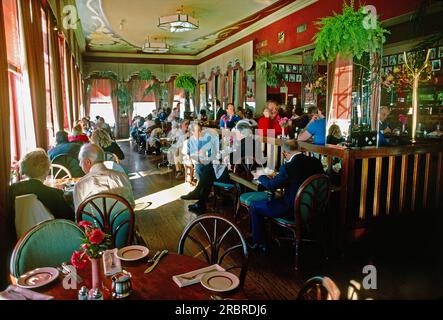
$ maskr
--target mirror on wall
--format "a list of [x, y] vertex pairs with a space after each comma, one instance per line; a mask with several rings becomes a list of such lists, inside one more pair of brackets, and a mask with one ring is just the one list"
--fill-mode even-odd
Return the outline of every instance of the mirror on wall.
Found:
[[250, 108], [254, 113], [255, 115], [256, 101], [256, 81], [255, 70], [245, 71], [245, 82], [246, 86], [245, 91], [244, 108]]
[[208, 104], [207, 91], [207, 82], [201, 82], [199, 85], [200, 104], [200, 109], [203, 108], [207, 108]]

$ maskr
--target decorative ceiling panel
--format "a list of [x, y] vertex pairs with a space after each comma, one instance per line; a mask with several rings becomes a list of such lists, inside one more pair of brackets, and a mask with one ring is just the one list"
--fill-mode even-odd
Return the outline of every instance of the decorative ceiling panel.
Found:
[[[296, 0], [186, 0], [182, 1], [170, 0], [132, 0], [128, 1], [116, 0], [76, 0], [77, 6], [87, 42], [87, 50], [96, 52], [141, 53], [141, 48], [146, 39], [165, 41], [169, 44], [171, 49], [169, 54], [184, 54], [195, 55], [222, 41], [290, 3]], [[195, 16], [200, 26], [198, 30], [180, 33], [170, 33], [157, 27], [159, 17], [174, 14], [180, 5], [183, 5], [185, 13]]]

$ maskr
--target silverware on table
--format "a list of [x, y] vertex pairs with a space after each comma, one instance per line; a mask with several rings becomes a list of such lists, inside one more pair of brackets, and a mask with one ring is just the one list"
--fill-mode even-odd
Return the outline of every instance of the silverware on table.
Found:
[[157, 257], [151, 266], [147, 268], [144, 272], [144, 273], [148, 273], [152, 271], [163, 257], [168, 254], [168, 250], [163, 250]]
[[180, 276], [180, 278], [187, 280], [193, 280], [197, 278], [198, 276], [203, 275], [210, 272], [217, 271], [219, 270], [216, 268], [211, 268], [213, 269], [209, 269], [209, 270], [198, 273], [192, 276]]

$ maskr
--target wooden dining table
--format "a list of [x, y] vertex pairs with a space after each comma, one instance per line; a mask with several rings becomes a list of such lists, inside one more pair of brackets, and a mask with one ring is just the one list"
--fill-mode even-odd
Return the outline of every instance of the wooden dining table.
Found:
[[[211, 296], [217, 296], [222, 298], [243, 300], [247, 299], [243, 289], [239, 287], [229, 292], [220, 293], [209, 290], [204, 287], [199, 283], [180, 288], [172, 279], [173, 276], [185, 273], [209, 266], [205, 261], [192, 257], [170, 253], [162, 258], [154, 270], [149, 273], [144, 273], [148, 266], [147, 261], [149, 257], [133, 262], [121, 261], [123, 269], [131, 274], [132, 291], [131, 295], [123, 300], [211, 300]], [[46, 286], [39, 289], [32, 289], [47, 295], [53, 296], [55, 300], [78, 300], [78, 290], [83, 286], [91, 289], [91, 271], [90, 266], [83, 270], [79, 270], [78, 275], [84, 280], [74, 289], [65, 289], [63, 286], [63, 277], [66, 275], [60, 275], [58, 279]], [[115, 300], [112, 296], [112, 282], [111, 277], [102, 276], [104, 287], [102, 291], [105, 300]]]

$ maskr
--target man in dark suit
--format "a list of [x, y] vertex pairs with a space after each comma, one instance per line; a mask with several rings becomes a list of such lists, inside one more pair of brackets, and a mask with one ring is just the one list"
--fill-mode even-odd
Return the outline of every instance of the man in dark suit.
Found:
[[221, 106], [221, 104], [219, 100], [216, 100], [216, 123], [219, 123], [221, 118], [222, 118], [222, 116], [226, 114], [226, 112]]
[[48, 152], [49, 157], [51, 161], [56, 157], [62, 154], [68, 154], [72, 156], [74, 158], [78, 158], [78, 156], [80, 149], [82, 145], [78, 143], [70, 143], [68, 139], [68, 134], [64, 131], [60, 131], [56, 133], [56, 146], [54, 147], [50, 150]]
[[297, 141], [293, 140], [288, 140], [283, 146], [283, 155], [286, 161], [281, 167], [278, 174], [272, 179], [266, 176], [259, 176], [259, 182], [264, 188], [273, 192], [280, 188], [285, 188], [284, 197], [275, 199], [255, 202], [249, 207], [251, 222], [253, 241], [250, 245], [252, 249], [258, 248], [264, 251], [266, 248], [263, 234], [265, 217], [284, 217], [293, 220], [293, 211], [295, 198], [299, 188], [304, 181], [312, 175], [324, 173], [322, 163], [316, 158], [307, 156], [301, 153]]

